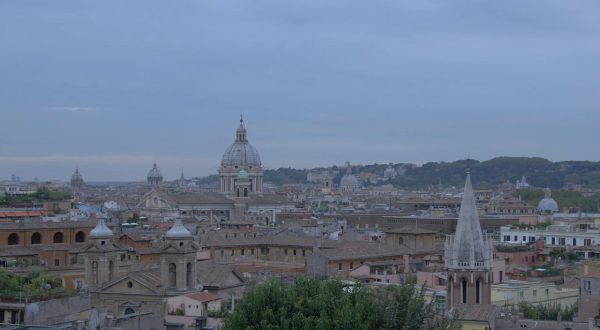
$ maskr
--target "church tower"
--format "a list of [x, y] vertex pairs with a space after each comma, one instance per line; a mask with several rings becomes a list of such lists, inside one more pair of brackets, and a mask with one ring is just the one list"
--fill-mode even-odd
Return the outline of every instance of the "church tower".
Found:
[[491, 304], [491, 267], [493, 256], [493, 249], [491, 241], [482, 234], [476, 203], [474, 196], [469, 172], [467, 172], [465, 186], [455, 233], [447, 237], [445, 244], [445, 266], [448, 275], [447, 284], [447, 303], [449, 310], [462, 304]]
[[167, 290], [185, 291], [196, 289], [196, 254], [199, 249], [193, 239], [192, 235], [187, 228], [185, 228], [180, 219], [177, 219], [173, 227], [166, 233], [165, 242], [162, 247], [160, 253], [161, 281]]
[[107, 227], [104, 219], [99, 219], [96, 226], [90, 233], [89, 242], [83, 250], [85, 269], [85, 286], [93, 288], [97, 288], [108, 282], [112, 281], [118, 274], [120, 253], [125, 251], [123, 248], [114, 242], [114, 233]]

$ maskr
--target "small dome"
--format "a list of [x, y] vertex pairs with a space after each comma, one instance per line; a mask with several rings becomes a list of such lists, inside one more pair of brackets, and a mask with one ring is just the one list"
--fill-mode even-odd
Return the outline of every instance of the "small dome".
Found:
[[358, 179], [353, 175], [351, 174], [347, 174], [343, 176], [340, 181], [340, 187], [348, 187], [346, 188], [358, 187], [359, 185]]
[[168, 238], [174, 239], [181, 238], [188, 238], [192, 237], [192, 235], [188, 229], [182, 224], [181, 219], [177, 218], [179, 219], [176, 219], [175, 223], [171, 228], [166, 234], [167, 239]]
[[147, 178], [148, 183], [153, 184], [157, 184], [163, 181], [163, 177], [161, 171], [157, 168], [157, 164], [155, 163], [154, 162], [153, 167], [148, 173]]
[[223, 155], [221, 166], [250, 166], [261, 167], [261, 161], [257, 150], [248, 142], [243, 119], [240, 119], [240, 126], [236, 131], [236, 138], [233, 144], [228, 147]]
[[90, 237], [95, 238], [103, 238], [112, 237], [113, 233], [107, 226], [104, 219], [99, 219], [97, 224], [95, 228], [94, 229], [90, 231]]
[[83, 178], [78, 169], [77, 167], [75, 171], [72, 175], [70, 181], [71, 186], [76, 187], [80, 187], [84, 185], [84, 183]]
[[538, 211], [543, 212], [550, 213], [559, 211], [559, 207], [557, 203], [551, 196], [551, 192], [549, 188], [546, 188], [545, 192], [545, 196], [538, 204], [538, 208], [537, 206]]

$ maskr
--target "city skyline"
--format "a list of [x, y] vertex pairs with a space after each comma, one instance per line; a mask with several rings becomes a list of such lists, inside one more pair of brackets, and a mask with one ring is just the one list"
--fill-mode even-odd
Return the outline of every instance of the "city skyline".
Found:
[[193, 2], [177, 5], [133, 1], [125, 3], [74, 3], [56, 0], [53, 4], [9, 2], [0, 3], [0, 31], [0, 44], [4, 47], [0, 57], [0, 110], [5, 126], [0, 132], [0, 170], [7, 178], [13, 173], [24, 179], [67, 179], [78, 165], [87, 181], [142, 181], [155, 160], [168, 180], [178, 178], [182, 167], [187, 177], [215, 174], [224, 150], [233, 140], [239, 114], [244, 113], [250, 142], [259, 150], [265, 168], [328, 166], [345, 162], [368, 163], [450, 161], [469, 157], [482, 160], [500, 156], [537, 156], [553, 160], [600, 160], [591, 150], [597, 148], [596, 123], [600, 121], [599, 96], [593, 89], [599, 82], [600, 24], [594, 17], [599, 5], [593, 1], [507, 2], [476, 6], [461, 0], [450, 5], [435, 1], [390, 3], [364, 7], [360, 2], [328, 3], [310, 1], [302, 6], [271, 1], [253, 4]]

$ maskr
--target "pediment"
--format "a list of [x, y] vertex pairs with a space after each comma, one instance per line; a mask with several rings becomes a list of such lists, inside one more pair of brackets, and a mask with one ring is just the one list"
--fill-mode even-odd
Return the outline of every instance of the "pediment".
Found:
[[126, 276], [108, 283], [97, 291], [100, 293], [121, 293], [142, 294], [155, 294], [159, 293], [159, 290], [139, 280], [134, 276], [130, 275], [126, 275]]

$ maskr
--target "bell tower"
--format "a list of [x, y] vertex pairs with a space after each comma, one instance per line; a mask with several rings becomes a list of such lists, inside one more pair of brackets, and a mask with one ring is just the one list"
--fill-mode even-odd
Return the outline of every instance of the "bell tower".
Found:
[[90, 232], [88, 245], [84, 248], [83, 252], [85, 268], [85, 286], [92, 288], [97, 288], [108, 282], [112, 281], [118, 275], [119, 263], [119, 255], [123, 250], [119, 245], [114, 242], [114, 233], [107, 227], [104, 219], [99, 219], [95, 228]]
[[447, 301], [448, 309], [452, 309], [460, 304], [491, 304], [491, 267], [493, 256], [493, 248], [490, 240], [483, 235], [481, 228], [469, 172], [467, 172], [465, 186], [455, 233], [447, 237], [445, 244], [445, 266], [448, 275], [447, 284]]
[[191, 233], [185, 228], [180, 219], [177, 219], [173, 227], [166, 233], [165, 242], [161, 249], [160, 259], [161, 275], [161, 281], [163, 285], [167, 290], [176, 291], [181, 291], [194, 290], [196, 287], [196, 254], [199, 248], [194, 241]]

